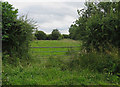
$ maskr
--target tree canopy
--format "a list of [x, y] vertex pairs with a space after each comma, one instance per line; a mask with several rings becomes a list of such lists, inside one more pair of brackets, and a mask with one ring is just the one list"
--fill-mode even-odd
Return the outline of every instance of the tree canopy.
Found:
[[39, 40], [46, 40], [47, 38], [46, 32], [45, 34], [43, 31], [37, 31], [35, 34], [36, 38]]
[[2, 35], [3, 53], [5, 53], [12, 57], [27, 58], [29, 46], [30, 39], [31, 41], [32, 33], [33, 29], [35, 29], [35, 25], [34, 22], [29, 19], [27, 19], [27, 16], [18, 17], [17, 12], [18, 14], [18, 9], [15, 9], [12, 5], [7, 2], [2, 2]]
[[52, 40], [58, 40], [61, 35], [58, 29], [53, 29], [51, 36], [52, 36]]
[[119, 41], [120, 35], [120, 24], [119, 26], [120, 21], [119, 19], [120, 15], [119, 10], [120, 2], [87, 2], [85, 3], [86, 9], [78, 10], [79, 18], [75, 21], [74, 25], [73, 23], [69, 29], [70, 34], [70, 38], [77, 40], [82, 40], [85, 46], [88, 47], [92, 46], [94, 48], [98, 50], [99, 50], [99, 47], [105, 48], [108, 47], [108, 44], [114, 45], [116, 47], [120, 48], [120, 39]]

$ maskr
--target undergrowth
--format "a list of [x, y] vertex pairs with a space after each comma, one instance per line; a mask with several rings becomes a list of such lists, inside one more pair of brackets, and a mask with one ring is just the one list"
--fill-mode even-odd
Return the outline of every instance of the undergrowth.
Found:
[[81, 52], [76, 52], [71, 49], [65, 54], [69, 56], [65, 56], [63, 57], [57, 56], [50, 56], [47, 58], [39, 59], [39, 57], [31, 56], [33, 58], [26, 60], [18, 60], [16, 59], [15, 61], [9, 62], [9, 58], [12, 58], [7, 55], [5, 56], [6, 62], [5, 60], [3, 61], [2, 74], [2, 84], [5, 85], [116, 85], [120, 86], [120, 58], [118, 54], [118, 50], [116, 49], [114, 49], [110, 51], [106, 50], [106, 52], [102, 53], [103, 52], [98, 52], [94, 51], [90, 52], [89, 53], [84, 50], [79, 51]]

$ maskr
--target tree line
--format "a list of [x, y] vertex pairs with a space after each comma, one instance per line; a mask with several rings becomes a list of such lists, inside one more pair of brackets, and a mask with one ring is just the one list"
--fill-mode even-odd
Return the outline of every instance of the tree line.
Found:
[[58, 29], [53, 29], [52, 33], [50, 34], [46, 34], [45, 32], [41, 31], [39, 31], [37, 30], [34, 35], [34, 39], [41, 40], [55, 40], [68, 39], [69, 37], [69, 35], [65, 34], [61, 34]]

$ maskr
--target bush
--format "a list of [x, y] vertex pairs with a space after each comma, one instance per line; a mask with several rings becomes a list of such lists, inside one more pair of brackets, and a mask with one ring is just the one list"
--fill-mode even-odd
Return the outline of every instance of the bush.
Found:
[[78, 54], [72, 54], [71, 52], [71, 55], [73, 55], [70, 62], [69, 63], [69, 67], [77, 67], [77, 69], [80, 68], [84, 69], [84, 68], [88, 69], [87, 68], [93, 71], [103, 72], [107, 72], [107, 73], [119, 75], [120, 71], [119, 72], [120, 68], [120, 61], [118, 53], [118, 50], [115, 48], [114, 48], [110, 51], [106, 50], [106, 53], [102, 53], [102, 52], [100, 53], [96, 51], [91, 52], [87, 53], [83, 51], [82, 53], [82, 50], [79, 54], [79, 56], [76, 55]]
[[42, 31], [37, 31], [35, 34], [35, 35], [38, 41], [39, 40], [46, 40], [47, 39], [47, 35]]
[[60, 36], [59, 36], [58, 40], [64, 39], [63, 35], [62, 35]]
[[18, 12], [19, 11], [12, 6], [12, 5], [7, 2], [2, 2], [2, 22], [3, 20], [2, 27], [2, 42], [3, 53], [6, 53], [3, 55], [3, 61], [5, 57], [4, 56], [6, 54], [10, 56], [10, 58], [18, 58], [23, 59], [21, 58], [27, 59], [29, 56], [28, 49], [29, 51], [29, 44], [31, 40], [32, 36], [32, 32], [34, 28], [35, 30], [35, 27], [34, 22], [26, 18], [28, 17], [26, 16], [27, 17], [23, 16], [18, 18], [17, 14]]
[[98, 2], [97, 4], [94, 2], [87, 2], [85, 3], [86, 9], [78, 10], [79, 18], [73, 23], [69, 29], [70, 34], [70, 38], [74, 39], [75, 40], [82, 40], [84, 42], [84, 46], [88, 49], [90, 49], [90, 46], [92, 46], [99, 51], [99, 46], [102, 47], [103, 50], [107, 48], [109, 49], [108, 47], [108, 43], [112, 45], [113, 45], [118, 48], [118, 49], [120, 53], [120, 39], [119, 41], [120, 35], [120, 24], [119, 26], [120, 20], [119, 21], [120, 14], [119, 12], [120, 2], [116, 2], [110, 1], [112, 2]]
[[63, 34], [63, 38], [66, 39], [70, 38], [69, 35], [65, 34]]
[[47, 40], [52, 40], [52, 35], [50, 34], [48, 35], [47, 36]]
[[58, 40], [58, 39], [61, 35], [59, 31], [56, 29], [55, 28], [52, 32], [51, 37], [52, 35], [52, 40]]

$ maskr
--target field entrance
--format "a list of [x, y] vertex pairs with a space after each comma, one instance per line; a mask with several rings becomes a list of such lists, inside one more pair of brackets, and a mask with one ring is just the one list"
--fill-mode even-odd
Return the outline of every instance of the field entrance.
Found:
[[78, 41], [70, 40], [64, 39], [66, 40], [45, 40], [33, 41], [31, 44], [31, 49], [32, 55], [36, 56], [38, 58], [44, 58], [42, 57], [46, 58], [52, 56], [58, 56], [62, 57], [65, 56], [69, 56], [69, 53], [76, 52], [78, 52], [80, 48], [80, 42]]

